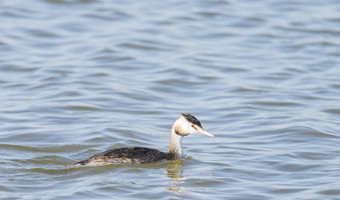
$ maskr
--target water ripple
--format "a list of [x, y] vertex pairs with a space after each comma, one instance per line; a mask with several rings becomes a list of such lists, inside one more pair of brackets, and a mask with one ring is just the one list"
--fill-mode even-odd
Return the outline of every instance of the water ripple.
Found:
[[[49, 199], [106, 199], [114, 197], [118, 199], [276, 199], [336, 199], [339, 195], [339, 121], [339, 45], [340, 25], [339, 4], [336, 0], [322, 1], [232, 1], [224, 0], [202, 1], [164, 1], [49, 0], [33, 1], [13, 0], [0, 2], [2, 25], [0, 36], [0, 122], [1, 186], [0, 198], [13, 199], [21, 198], [30, 199], [44, 198]], [[191, 135], [183, 139], [185, 157], [179, 160], [139, 165], [108, 165], [97, 167], [70, 167], [73, 163], [110, 148], [135, 145], [149, 147], [167, 151], [169, 134], [173, 122], [180, 114], [190, 112], [200, 119], [204, 127], [216, 136], [210, 139], [199, 135]]]

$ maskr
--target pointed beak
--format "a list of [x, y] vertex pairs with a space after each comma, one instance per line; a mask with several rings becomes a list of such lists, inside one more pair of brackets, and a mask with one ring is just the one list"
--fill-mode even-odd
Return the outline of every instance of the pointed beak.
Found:
[[213, 135], [207, 131], [201, 128], [200, 128], [196, 130], [198, 131], [198, 133], [212, 137], [214, 137], [214, 135]]

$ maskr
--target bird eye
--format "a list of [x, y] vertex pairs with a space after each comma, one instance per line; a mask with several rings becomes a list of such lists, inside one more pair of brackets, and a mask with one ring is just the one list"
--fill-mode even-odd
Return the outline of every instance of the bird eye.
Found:
[[194, 128], [195, 127], [193, 124], [190, 126]]

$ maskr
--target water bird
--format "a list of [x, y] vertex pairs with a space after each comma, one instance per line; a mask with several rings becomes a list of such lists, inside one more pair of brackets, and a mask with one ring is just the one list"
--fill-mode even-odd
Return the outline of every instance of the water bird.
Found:
[[167, 153], [154, 149], [143, 147], [138, 147], [134, 146], [130, 147], [114, 148], [101, 153], [95, 155], [85, 160], [76, 163], [72, 166], [92, 166], [108, 164], [115, 163], [147, 163], [162, 160], [164, 159], [171, 160], [180, 158], [182, 155], [182, 138], [187, 135], [197, 133], [213, 137], [213, 135], [207, 131], [203, 129], [202, 125], [198, 119], [189, 113], [185, 114], [182, 114], [174, 123], [171, 130], [169, 142], [169, 150]]

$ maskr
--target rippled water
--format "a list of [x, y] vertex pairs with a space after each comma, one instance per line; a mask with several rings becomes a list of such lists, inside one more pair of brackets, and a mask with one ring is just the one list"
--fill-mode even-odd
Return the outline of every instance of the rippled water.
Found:
[[[262, 0], [166, 1], [54, 0], [2, 0], [0, 4], [1, 29], [0, 36], [0, 198], [9, 199], [234, 199], [340, 199], [340, 4], [338, 0], [311, 1], [284, 0], [266, 1]], [[97, 167], [70, 167], [73, 163], [110, 148], [135, 145], [167, 150], [169, 133], [172, 123], [182, 112], [190, 112], [200, 119], [204, 127], [214, 134], [214, 139], [194, 134], [183, 139], [185, 155], [184, 159], [136, 165], [109, 165]]]

